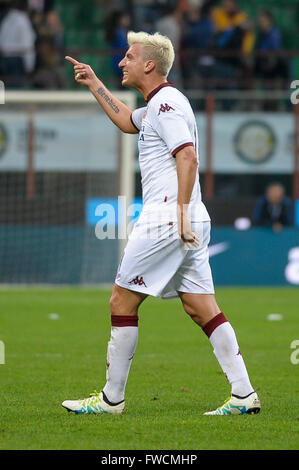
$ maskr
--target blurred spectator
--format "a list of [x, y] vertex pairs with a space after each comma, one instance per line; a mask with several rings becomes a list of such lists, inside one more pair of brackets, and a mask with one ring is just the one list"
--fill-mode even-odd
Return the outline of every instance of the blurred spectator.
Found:
[[258, 33], [257, 52], [262, 53], [257, 56], [255, 64], [255, 71], [258, 77], [260, 77], [262, 81], [262, 86], [267, 89], [280, 88], [278, 87], [285, 88], [285, 82], [282, 84], [279, 83], [279, 79], [288, 80], [289, 77], [287, 61], [283, 58], [275, 55], [275, 51], [279, 51], [282, 47], [281, 35], [279, 29], [274, 23], [274, 19], [272, 13], [268, 10], [264, 9], [260, 11], [258, 18]]
[[0, 0], [0, 24], [1, 24], [3, 17], [6, 15], [7, 11], [7, 1], [5, 0]]
[[240, 84], [240, 80], [244, 79], [248, 74], [248, 67], [249, 65], [248, 58], [254, 46], [254, 37], [251, 22], [246, 13], [240, 10], [236, 0], [222, 0], [222, 6], [213, 10], [212, 15], [216, 30], [214, 42], [214, 47], [225, 53], [222, 58], [217, 58], [215, 70], [216, 78], [219, 83], [218, 89], [231, 88], [238, 88]]
[[276, 232], [280, 232], [283, 228], [283, 226], [290, 226], [293, 222], [293, 209], [291, 200], [285, 196], [285, 191], [283, 186], [279, 183], [274, 182], [267, 187], [265, 195], [258, 199], [253, 215], [253, 223], [258, 226], [271, 227]]
[[208, 49], [210, 45], [212, 38], [215, 32], [215, 27], [211, 17], [211, 5], [209, 1], [208, 1], [203, 4], [201, 8], [192, 5], [186, 13], [184, 28], [183, 45], [189, 48], [202, 49]]
[[35, 39], [35, 34], [29, 18], [26, 12], [22, 11], [18, 1], [10, 1], [8, 4], [8, 9], [2, 20], [0, 28], [1, 67], [4, 78], [5, 84], [7, 88], [23, 88], [26, 83], [26, 75], [33, 71], [35, 63], [35, 49], [34, 45]]
[[27, 2], [28, 8], [30, 11], [47, 12], [53, 10], [55, 6], [55, 0], [28, 0]]
[[110, 47], [113, 49], [112, 54], [112, 67], [116, 80], [115, 86], [121, 87], [122, 70], [117, 66], [122, 59], [128, 47], [127, 39], [127, 35], [128, 29], [131, 23], [131, 18], [129, 14], [125, 11], [120, 10], [112, 12], [106, 21], [106, 39]]
[[[215, 33], [215, 27], [211, 17], [211, 1], [205, 1], [201, 8], [197, 6], [192, 6], [186, 13], [183, 31], [182, 47], [184, 51], [183, 64], [184, 75], [187, 80], [187, 88], [195, 88], [208, 89], [210, 85], [210, 80], [212, 76], [214, 63], [214, 58], [208, 54], [203, 54], [204, 51], [208, 51], [211, 45], [212, 39]], [[196, 52], [200, 50], [200, 55]]]
[[37, 38], [36, 42], [37, 60], [33, 81], [36, 88], [45, 89], [61, 89], [65, 87], [64, 62], [64, 31], [58, 14], [54, 9], [45, 14], [44, 15], [38, 11], [32, 12], [32, 22], [35, 29]]
[[145, 31], [152, 34], [156, 21], [161, 17], [161, 9], [167, 4], [172, 3], [168, 0], [131, 0], [133, 9], [134, 21], [134, 30], [139, 31]]
[[182, 35], [182, 25], [183, 15], [182, 11], [179, 7], [178, 3], [176, 1], [174, 5], [165, 9], [166, 13], [163, 17], [156, 22], [155, 26], [155, 30], [163, 35], [167, 36], [171, 41], [173, 45], [175, 53], [175, 58], [173, 66], [168, 76], [168, 80], [174, 83], [177, 88], [182, 88], [183, 85], [180, 58], [180, 50]]
[[28, 6], [29, 10], [40, 12], [43, 12], [44, 10], [44, 0], [28, 0]]

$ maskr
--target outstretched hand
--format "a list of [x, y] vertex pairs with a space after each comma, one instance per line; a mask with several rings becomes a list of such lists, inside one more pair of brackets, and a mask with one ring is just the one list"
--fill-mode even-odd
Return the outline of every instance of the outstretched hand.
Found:
[[97, 78], [94, 72], [90, 66], [86, 64], [79, 62], [75, 59], [69, 56], [66, 56], [65, 59], [71, 63], [74, 67], [74, 77], [76, 81], [80, 84], [90, 87], [97, 79]]

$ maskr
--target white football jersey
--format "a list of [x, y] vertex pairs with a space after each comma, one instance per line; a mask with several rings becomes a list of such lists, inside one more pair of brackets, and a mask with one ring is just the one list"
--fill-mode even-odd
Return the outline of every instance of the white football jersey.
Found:
[[[132, 112], [131, 119], [133, 124], [139, 132], [138, 146], [139, 150], [139, 159], [142, 181], [143, 209], [140, 218], [145, 217], [152, 222], [164, 220], [176, 221], [178, 185], [177, 178], [176, 161], [175, 157], [177, 152], [186, 146], [194, 146], [199, 163], [199, 151], [197, 125], [193, 111], [187, 98], [177, 89], [168, 82], [161, 85], [151, 92], [147, 100], [147, 106], [136, 110]], [[189, 214], [192, 221], [209, 221], [210, 217], [202, 200], [199, 178], [196, 178], [189, 204]]]

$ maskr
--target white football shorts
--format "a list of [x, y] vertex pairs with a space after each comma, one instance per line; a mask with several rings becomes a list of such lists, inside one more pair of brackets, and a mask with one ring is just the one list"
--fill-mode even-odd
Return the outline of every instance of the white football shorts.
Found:
[[202, 294], [214, 294], [214, 286], [209, 261], [208, 245], [210, 240], [210, 231], [211, 225], [209, 221], [192, 223], [192, 230], [198, 237], [201, 245], [195, 249], [188, 249], [185, 244], [178, 235], [176, 222], [170, 223], [150, 224], [137, 222], [130, 235], [117, 271], [115, 283], [123, 288], [157, 297], [168, 298], [177, 297], [179, 292]]

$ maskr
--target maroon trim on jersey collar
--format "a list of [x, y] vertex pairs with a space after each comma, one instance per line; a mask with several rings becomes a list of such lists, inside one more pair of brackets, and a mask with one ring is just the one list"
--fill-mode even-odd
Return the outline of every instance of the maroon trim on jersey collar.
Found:
[[169, 86], [173, 87], [174, 86], [173, 83], [169, 82], [165, 82], [161, 84], [149, 93], [146, 99], [146, 102], [149, 102], [152, 97], [163, 88]]

